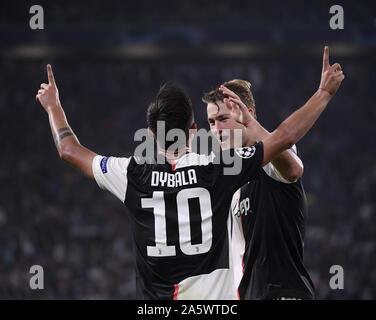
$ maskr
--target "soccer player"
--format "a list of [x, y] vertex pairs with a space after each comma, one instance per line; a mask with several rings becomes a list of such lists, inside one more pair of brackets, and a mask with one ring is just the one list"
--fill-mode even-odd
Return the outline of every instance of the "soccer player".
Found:
[[[314, 299], [314, 286], [303, 263], [305, 225], [307, 214], [307, 202], [301, 178], [303, 171], [303, 164], [297, 155], [296, 146], [289, 150], [284, 151], [263, 167], [258, 178], [242, 186], [234, 195], [231, 207], [231, 214], [233, 219], [232, 230], [232, 248], [235, 276], [235, 283], [238, 290], [240, 299]], [[230, 112], [232, 102], [239, 105], [248, 110], [252, 117], [256, 119], [255, 101], [248, 81], [235, 79], [204, 95], [203, 100], [207, 104], [208, 120], [211, 130], [226, 148], [231, 146], [225, 141], [231, 140], [223, 132], [227, 129], [239, 128], [240, 124], [231, 119]], [[244, 140], [244, 146], [250, 145], [267, 137], [269, 133], [259, 125], [255, 125], [248, 140]], [[324, 74], [329, 66], [327, 49], [325, 49], [322, 74]]]
[[[51, 129], [60, 157], [89, 177], [95, 180], [100, 187], [111, 192], [128, 207], [130, 211], [136, 258], [137, 286], [137, 299], [236, 299], [235, 294], [227, 289], [233, 285], [233, 273], [231, 269], [230, 248], [227, 222], [233, 193], [244, 184], [257, 176], [260, 168], [282, 151], [289, 148], [307, 132], [323, 111], [343, 79], [343, 74], [335, 72], [336, 65], [332, 66], [324, 73], [321, 87], [307, 103], [288, 118], [269, 136], [249, 148], [237, 150], [234, 154], [241, 163], [240, 175], [223, 175], [226, 164], [222, 161], [216, 161], [213, 155], [203, 156], [186, 152], [192, 137], [189, 133], [189, 129], [196, 129], [191, 102], [183, 91], [173, 86], [165, 86], [160, 89], [154, 102], [149, 106], [147, 114], [148, 125], [157, 142], [159, 154], [167, 163], [147, 163], [134, 156], [127, 158], [105, 157], [97, 154], [81, 145], [69, 125], [60, 102], [57, 88], [51, 66], [47, 65], [49, 83], [41, 85], [36, 97], [48, 113]], [[166, 130], [177, 129], [184, 131], [186, 138], [183, 144], [177, 145], [173, 152], [165, 152], [171, 142], [157, 135], [157, 121], [164, 121]], [[248, 129], [253, 126], [253, 120], [246, 109], [233, 105], [231, 115]]]

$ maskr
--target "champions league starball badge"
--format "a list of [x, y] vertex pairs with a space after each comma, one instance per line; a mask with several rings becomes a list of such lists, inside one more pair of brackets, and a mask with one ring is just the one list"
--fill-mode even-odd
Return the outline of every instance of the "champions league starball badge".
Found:
[[236, 148], [235, 151], [241, 158], [246, 158], [244, 159], [250, 158], [255, 154], [256, 148], [253, 146], [251, 147]]

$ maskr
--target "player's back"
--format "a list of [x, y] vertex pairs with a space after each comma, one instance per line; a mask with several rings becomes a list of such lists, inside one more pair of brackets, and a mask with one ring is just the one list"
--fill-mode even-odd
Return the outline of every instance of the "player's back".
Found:
[[261, 142], [256, 147], [257, 151], [252, 159], [243, 159], [241, 175], [227, 176], [223, 174], [223, 165], [214, 162], [215, 155], [206, 156], [189, 153], [170, 163], [160, 164], [141, 163], [137, 158], [108, 158], [97, 156], [93, 163], [93, 171], [99, 186], [110, 191], [123, 201], [129, 210], [131, 217], [137, 268], [137, 298], [144, 299], [237, 299], [231, 266], [229, 241], [228, 212], [233, 192], [246, 181], [252, 178], [261, 166], [263, 155]]
[[[214, 209], [215, 203], [231, 201], [225, 191], [220, 191], [224, 186], [218, 182], [220, 168], [210, 163], [210, 158], [206, 165], [206, 159], [190, 154], [192, 159], [186, 162], [186, 156], [171, 164], [137, 165], [136, 161], [130, 164], [133, 173], [129, 176], [126, 206], [132, 214], [135, 245], [135, 250], [139, 259], [137, 269], [139, 274], [138, 293], [139, 297], [156, 299], [163, 298], [207, 299], [218, 295], [225, 299], [235, 298], [228, 289], [232, 284], [232, 279], [229, 270], [229, 242], [227, 226], [227, 213], [220, 207]], [[199, 167], [195, 164], [202, 159], [205, 164]], [[220, 200], [219, 195], [229, 198]]]

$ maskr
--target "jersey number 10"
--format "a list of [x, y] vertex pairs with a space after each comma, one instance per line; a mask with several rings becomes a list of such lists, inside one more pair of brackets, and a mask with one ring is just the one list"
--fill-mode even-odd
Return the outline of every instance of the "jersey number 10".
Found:
[[[192, 188], [179, 191], [176, 196], [179, 233], [179, 243], [181, 251], [187, 255], [192, 255], [205, 253], [209, 251], [212, 244], [212, 214], [211, 199], [209, 191], [204, 188]], [[165, 208], [164, 191], [154, 191], [152, 198], [147, 198], [141, 199], [141, 204], [142, 208], [153, 208], [155, 223], [155, 246], [147, 246], [147, 255], [155, 257], [176, 256], [176, 247], [173, 245], [167, 245], [166, 224]], [[200, 207], [201, 221], [202, 243], [198, 244], [192, 244], [191, 237], [189, 206], [188, 200], [198, 198]]]

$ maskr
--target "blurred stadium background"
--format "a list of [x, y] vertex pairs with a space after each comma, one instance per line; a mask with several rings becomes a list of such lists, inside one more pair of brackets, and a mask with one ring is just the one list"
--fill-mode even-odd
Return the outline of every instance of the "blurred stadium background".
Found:
[[[376, 214], [375, 210], [376, 170], [375, 154], [376, 118], [376, 1], [212, 1], [206, 0], [66, 1], [2, 1], [0, 5], [0, 139], [1, 143], [0, 188], [0, 299], [135, 299], [135, 278], [131, 236], [127, 216], [122, 204], [59, 159], [52, 140], [46, 114], [34, 98], [40, 83], [47, 81], [45, 71], [46, 62], [53, 65], [62, 103], [72, 127], [84, 145], [101, 154], [123, 156], [131, 155], [135, 146], [133, 139], [135, 130], [146, 127], [145, 110], [162, 83], [173, 80], [185, 87], [192, 99], [199, 126], [207, 128], [205, 106], [201, 101], [202, 93], [231, 78], [247, 78], [253, 85], [259, 121], [269, 130], [273, 130], [278, 124], [311, 96], [319, 85], [323, 44], [331, 46], [331, 62], [340, 62], [347, 76], [338, 93], [314, 128], [298, 145], [305, 167], [304, 182], [309, 201], [309, 216], [306, 233], [305, 262], [316, 287], [317, 299], [376, 299]], [[34, 4], [43, 5], [45, 18], [45, 30], [31, 30], [29, 26], [29, 7]], [[334, 4], [342, 5], [345, 13], [344, 30], [331, 30], [329, 26], [329, 7]], [[29, 289], [29, 267], [35, 264], [44, 266], [45, 290]], [[345, 281], [343, 290], [331, 290], [329, 269], [333, 265], [344, 266]]]

